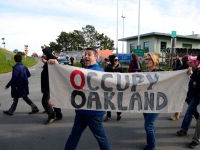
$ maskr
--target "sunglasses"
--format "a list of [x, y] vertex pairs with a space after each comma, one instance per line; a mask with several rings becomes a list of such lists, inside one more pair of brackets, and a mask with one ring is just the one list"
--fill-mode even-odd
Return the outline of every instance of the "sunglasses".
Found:
[[192, 64], [194, 62], [189, 61], [189, 64]]
[[147, 58], [145, 59], [146, 61], [153, 60], [151, 58]]
[[119, 60], [118, 59], [114, 59], [115, 62]]

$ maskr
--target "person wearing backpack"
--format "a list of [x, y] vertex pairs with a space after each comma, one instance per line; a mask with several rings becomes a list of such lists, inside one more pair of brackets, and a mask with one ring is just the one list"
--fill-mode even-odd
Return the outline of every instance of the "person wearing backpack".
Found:
[[142, 68], [141, 63], [140, 63], [137, 55], [136, 54], [132, 54], [131, 56], [132, 58], [131, 63], [130, 61], [128, 72], [141, 72]]
[[5, 91], [6, 90], [11, 86], [11, 96], [13, 99], [13, 103], [8, 111], [3, 111], [3, 113], [9, 115], [13, 115], [13, 114], [16, 109], [18, 103], [18, 99], [21, 98], [29, 105], [30, 105], [32, 110], [29, 114], [33, 114], [38, 112], [39, 110], [35, 104], [28, 98], [29, 90], [28, 83], [29, 85], [28, 78], [31, 76], [29, 71], [22, 63], [22, 56], [18, 54], [17, 53], [14, 57], [16, 64], [13, 68], [12, 74], [12, 78], [11, 79], [5, 87]]

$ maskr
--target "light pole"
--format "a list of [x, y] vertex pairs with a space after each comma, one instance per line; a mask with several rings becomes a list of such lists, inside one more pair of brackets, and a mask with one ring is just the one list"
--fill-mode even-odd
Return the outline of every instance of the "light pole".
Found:
[[117, 1], [117, 27], [116, 40], [116, 54], [118, 57], [118, 0]]
[[[124, 22], [125, 16], [123, 16], [123, 12], [122, 11], [122, 16], [121, 16], [123, 19], [123, 39], [124, 37]], [[122, 41], [122, 53], [124, 53], [124, 41]]]
[[4, 50], [5, 48], [5, 44], [6, 44], [4, 40], [6, 39], [4, 38], [2, 38], [3, 42], [2, 43], [4, 46]]
[[139, 0], [139, 4], [138, 15], [138, 42], [137, 49], [140, 49], [140, 0]]

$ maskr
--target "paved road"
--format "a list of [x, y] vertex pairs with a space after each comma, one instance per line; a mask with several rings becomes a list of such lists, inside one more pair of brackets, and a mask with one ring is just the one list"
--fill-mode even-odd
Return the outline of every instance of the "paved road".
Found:
[[[32, 75], [30, 79], [30, 93], [29, 97], [33, 100], [40, 110], [39, 114], [30, 115], [27, 113], [31, 111], [29, 106], [21, 99], [20, 100], [14, 116], [8, 116], [2, 113], [3, 110], [8, 110], [12, 102], [10, 95], [10, 89], [6, 91], [4, 87], [11, 77], [11, 73], [0, 75], [0, 104], [1, 102], [0, 111], [0, 150], [63, 150], [66, 141], [70, 133], [73, 123], [74, 115], [75, 115], [74, 110], [61, 109], [64, 115], [63, 120], [55, 122], [49, 125], [43, 125], [47, 119], [47, 115], [42, 113], [43, 112], [43, 108], [41, 104], [41, 99], [42, 95], [40, 91], [40, 75], [42, 68], [42, 64], [40, 63], [33, 67], [29, 68]], [[116, 121], [116, 114], [112, 113], [113, 117], [111, 121], [104, 123], [105, 128], [110, 144], [111, 150], [142, 150], [146, 144], [144, 127], [143, 126], [144, 122], [142, 114], [126, 113], [122, 113], [122, 121]], [[194, 118], [189, 131], [188, 130], [188, 135], [184, 137], [178, 137], [175, 132], [179, 130], [183, 117], [184, 113], [181, 114], [181, 119], [177, 121], [170, 121], [169, 118], [172, 114], [161, 114], [156, 122], [155, 126], [156, 130], [157, 142], [159, 150], [188, 150], [187, 145], [191, 140], [194, 131], [195, 123]], [[89, 129], [86, 129], [82, 136], [78, 146], [76, 150], [99, 150], [98, 144], [96, 140], [93, 136]], [[186, 104], [184, 107], [184, 112], [187, 106]]]

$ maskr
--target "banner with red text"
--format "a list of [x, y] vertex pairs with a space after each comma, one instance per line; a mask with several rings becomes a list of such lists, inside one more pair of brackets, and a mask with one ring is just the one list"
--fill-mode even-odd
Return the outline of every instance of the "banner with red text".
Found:
[[54, 106], [60, 108], [77, 109], [94, 110], [117, 111], [124, 111], [138, 113], [148, 112], [149, 113], [164, 113], [181, 112], [184, 104], [187, 92], [189, 79], [189, 75], [187, 74], [187, 70], [173, 71], [150, 72], [130, 73], [117, 73], [103, 72], [75, 67], [66, 65], [60, 65], [57, 64], [53, 65], [49, 65], [50, 99]]

